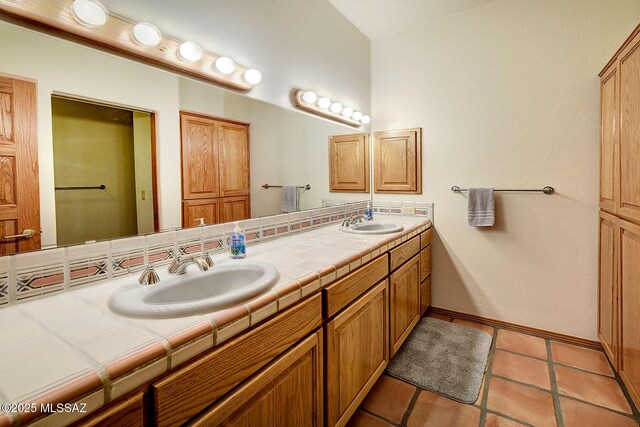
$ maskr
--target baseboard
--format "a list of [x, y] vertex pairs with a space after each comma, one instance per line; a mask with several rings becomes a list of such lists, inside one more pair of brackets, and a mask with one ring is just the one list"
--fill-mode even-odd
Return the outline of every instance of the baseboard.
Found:
[[506, 328], [517, 331], [525, 332], [528, 334], [550, 339], [556, 340], [591, 348], [599, 350], [603, 350], [601, 343], [597, 341], [576, 337], [569, 335], [544, 330], [512, 323], [459, 312], [451, 310], [435, 307], [429, 307], [426, 313], [430, 312], [445, 315], [450, 317], [482, 323], [490, 326], [494, 326]]

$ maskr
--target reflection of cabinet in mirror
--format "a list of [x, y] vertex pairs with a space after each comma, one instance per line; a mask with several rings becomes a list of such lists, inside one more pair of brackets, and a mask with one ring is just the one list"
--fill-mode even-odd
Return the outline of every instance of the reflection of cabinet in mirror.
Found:
[[414, 129], [383, 131], [375, 132], [374, 151], [374, 192], [379, 193], [399, 193], [422, 194], [422, 167], [421, 140], [422, 132], [421, 128], [412, 128]]
[[[40, 249], [40, 208], [39, 199], [36, 124], [36, 86], [33, 82], [0, 77], [0, 254], [11, 254], [16, 252]], [[31, 233], [23, 233], [27, 230], [34, 230], [36, 234], [26, 237]]]
[[196, 218], [205, 218], [205, 224], [211, 224], [245, 219], [250, 217], [249, 173], [249, 124], [231, 121], [189, 112], [181, 112], [182, 180], [183, 216], [183, 227], [191, 227], [196, 225]]
[[329, 136], [329, 158], [330, 192], [369, 192], [369, 143], [368, 134], [364, 133], [359, 134], [341, 135]]

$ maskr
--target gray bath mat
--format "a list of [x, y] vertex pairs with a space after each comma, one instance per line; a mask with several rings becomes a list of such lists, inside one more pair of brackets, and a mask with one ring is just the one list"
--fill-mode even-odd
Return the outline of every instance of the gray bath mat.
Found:
[[492, 339], [488, 333], [460, 325], [424, 316], [420, 321], [391, 361], [387, 369], [388, 374], [416, 386], [445, 396], [464, 403], [474, 403], [478, 397], [487, 361]]

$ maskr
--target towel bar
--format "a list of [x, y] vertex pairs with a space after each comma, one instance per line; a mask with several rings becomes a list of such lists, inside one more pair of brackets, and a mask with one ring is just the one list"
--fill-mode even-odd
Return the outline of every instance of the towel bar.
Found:
[[[275, 185], [265, 184], [261, 186], [263, 187], [262, 188], [268, 189], [271, 188], [280, 188], [284, 187], [280, 185]], [[308, 190], [312, 189], [310, 184], [306, 184], [305, 186], [297, 186], [297, 188]]]
[[[546, 186], [541, 189], [494, 189], [494, 191], [499, 192], [541, 192], [547, 195], [551, 195], [555, 192], [554, 188], [550, 186]], [[468, 191], [468, 189], [464, 189], [457, 186], [452, 186], [451, 191], [455, 193], [466, 192]]]

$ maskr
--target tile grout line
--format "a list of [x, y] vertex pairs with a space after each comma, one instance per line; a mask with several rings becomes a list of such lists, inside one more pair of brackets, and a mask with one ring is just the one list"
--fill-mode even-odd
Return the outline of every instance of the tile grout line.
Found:
[[547, 363], [549, 372], [551, 388], [551, 393], [553, 401], [557, 425], [559, 427], [564, 427], [564, 423], [562, 411], [560, 404], [560, 400], [558, 387], [556, 378], [551, 349], [551, 344], [549, 339], [545, 339], [545, 343], [547, 352]]
[[488, 397], [490, 382], [492, 375], [493, 362], [497, 344], [497, 340], [498, 328], [494, 328], [494, 331], [491, 345], [488, 357], [487, 366], [484, 378], [484, 386], [480, 404], [480, 411], [481, 411], [479, 423], [479, 427], [484, 427], [486, 421]]
[[413, 410], [415, 406], [415, 404], [421, 392], [421, 388], [417, 387], [416, 388], [413, 395], [403, 416], [400, 422], [401, 427], [402, 426], [406, 426], [411, 413]]
[[376, 418], [392, 425], [398, 427], [402, 425], [397, 423], [396, 423], [380, 415], [365, 408], [361, 406], [360, 405], [356, 411], [360, 410], [361, 411], [375, 417]]

